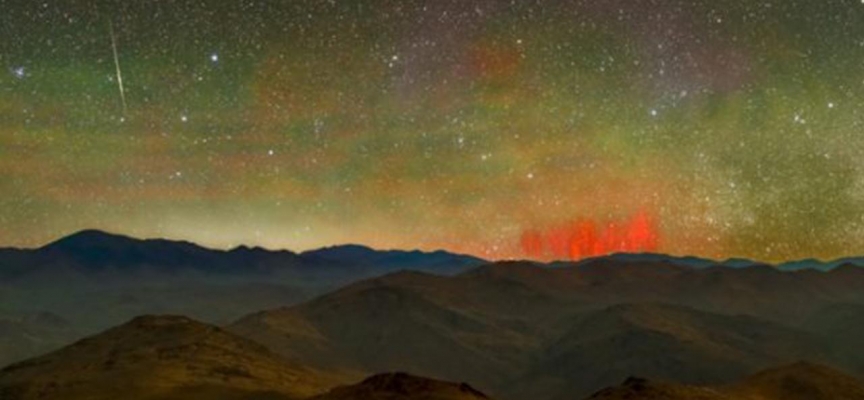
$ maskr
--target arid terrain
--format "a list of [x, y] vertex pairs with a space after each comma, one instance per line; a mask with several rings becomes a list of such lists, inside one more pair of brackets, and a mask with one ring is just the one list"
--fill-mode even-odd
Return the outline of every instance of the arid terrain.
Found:
[[[34, 357], [8, 366], [0, 374], [0, 393], [11, 399], [174, 398], [377, 398], [379, 391], [437, 399], [489, 397], [506, 400], [535, 399], [701, 398], [786, 399], [793, 393], [819, 393], [819, 399], [851, 399], [864, 372], [864, 349], [859, 342], [864, 313], [864, 269], [848, 263], [831, 268], [784, 268], [737, 260], [735, 265], [654, 255], [616, 255], [574, 263], [490, 262], [444, 253], [381, 252], [357, 247], [340, 247], [312, 254], [272, 253], [262, 250], [211, 251], [186, 243], [136, 240], [104, 234], [84, 233], [37, 251], [18, 251], [14, 257], [44, 260], [34, 268], [4, 266], [3, 273], [22, 287], [44, 285], [54, 268], [69, 276], [70, 291], [83, 282], [121, 282], [130, 292], [181, 276], [211, 288], [227, 281], [233, 297], [196, 297], [202, 292], [192, 291], [165, 297], [166, 291], [152, 291], [153, 300], [136, 302], [144, 314], [159, 315], [165, 300], [194, 299], [203, 307], [251, 307], [262, 294], [247, 286], [251, 280], [284, 279], [283, 268], [295, 275], [348, 283], [304, 301], [286, 299], [284, 306], [255, 310], [222, 324], [181, 316], [132, 316], [121, 325], [72, 343], [105, 315], [78, 319], [87, 309], [65, 314], [62, 306], [30, 317], [9, 318], [3, 325], [3, 359]], [[112, 308], [119, 297], [90, 295], [84, 304], [95, 304], [93, 311]], [[351, 275], [351, 260], [363, 255], [370, 261], [356, 261], [363, 274]], [[167, 310], [182, 311], [189, 305], [181, 303]], [[88, 261], [88, 252], [105, 255]], [[300, 263], [281, 266], [285, 258]]]

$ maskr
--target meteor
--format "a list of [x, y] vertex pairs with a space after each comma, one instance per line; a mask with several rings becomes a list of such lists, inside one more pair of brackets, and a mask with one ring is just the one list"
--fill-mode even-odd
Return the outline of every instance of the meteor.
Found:
[[113, 22], [109, 21], [109, 29], [112, 47], [114, 62], [116, 71], [116, 75], [122, 106], [123, 112], [124, 117], [127, 111], [127, 106], [124, 87], [123, 82], [122, 75], [117, 47], [116, 37], [113, 26]]

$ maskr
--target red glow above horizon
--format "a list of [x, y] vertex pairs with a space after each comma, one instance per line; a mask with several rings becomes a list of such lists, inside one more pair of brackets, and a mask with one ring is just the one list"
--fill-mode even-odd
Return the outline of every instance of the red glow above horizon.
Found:
[[625, 221], [614, 221], [604, 223], [589, 219], [581, 219], [545, 230], [530, 229], [523, 232], [521, 238], [521, 246], [525, 255], [532, 258], [546, 258], [578, 260], [586, 258], [618, 253], [652, 252], [658, 250], [659, 240], [659, 232], [654, 218], [645, 211], [640, 211]]

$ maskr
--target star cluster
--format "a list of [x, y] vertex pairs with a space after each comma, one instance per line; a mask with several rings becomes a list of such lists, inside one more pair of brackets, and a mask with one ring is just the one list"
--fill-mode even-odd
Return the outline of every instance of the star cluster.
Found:
[[[748, 257], [772, 261], [808, 257], [831, 258], [864, 252], [864, 14], [859, 0], [604, 0], [479, 0], [99, 1], [4, 2], [0, 25], [0, 242], [29, 247], [81, 228], [98, 228], [137, 235], [188, 239], [215, 246], [250, 244], [297, 249], [354, 241], [384, 248], [445, 248], [494, 258], [559, 256], [543, 246], [544, 234], [578, 222], [598, 227], [647, 215], [651, 222], [651, 250], [716, 257]], [[112, 52], [113, 28], [123, 88]], [[538, 237], [525, 254], [525, 233]]]

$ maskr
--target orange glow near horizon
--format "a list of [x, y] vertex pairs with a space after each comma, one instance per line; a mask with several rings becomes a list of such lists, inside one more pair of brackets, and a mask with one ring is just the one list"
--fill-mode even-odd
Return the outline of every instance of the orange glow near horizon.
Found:
[[591, 219], [581, 219], [550, 228], [544, 231], [533, 229], [523, 231], [520, 241], [523, 253], [528, 257], [540, 259], [550, 258], [578, 260], [621, 252], [625, 253], [648, 252], [657, 251], [659, 244], [659, 232], [655, 218], [643, 210], [624, 221], [599, 222]]

